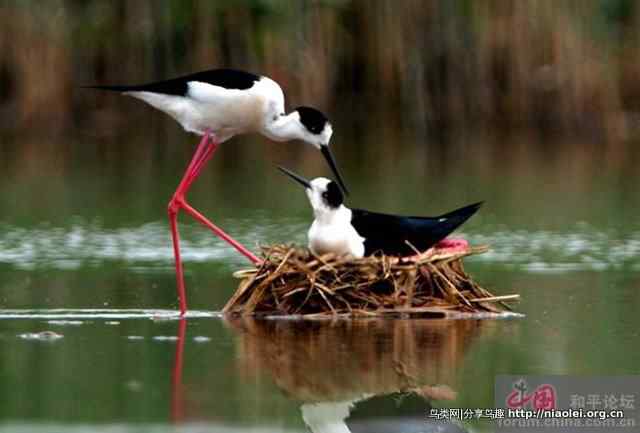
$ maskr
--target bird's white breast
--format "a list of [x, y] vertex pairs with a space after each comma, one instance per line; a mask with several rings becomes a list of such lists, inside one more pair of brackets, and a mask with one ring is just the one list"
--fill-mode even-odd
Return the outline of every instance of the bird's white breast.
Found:
[[350, 255], [356, 258], [360, 258], [364, 256], [364, 239], [356, 231], [350, 223], [350, 218], [347, 220], [336, 220], [326, 221], [316, 218], [308, 232], [308, 246], [310, 250], [316, 254], [320, 255], [328, 253], [333, 253], [339, 255]]

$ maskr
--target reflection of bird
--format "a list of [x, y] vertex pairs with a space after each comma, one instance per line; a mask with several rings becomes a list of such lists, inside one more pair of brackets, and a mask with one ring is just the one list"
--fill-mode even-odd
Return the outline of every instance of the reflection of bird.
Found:
[[[464, 433], [468, 431], [448, 420], [437, 421], [411, 413], [411, 402], [424, 406], [424, 401], [414, 400], [410, 394], [400, 393], [396, 394], [374, 397], [370, 395], [364, 395], [351, 400], [343, 401], [309, 402], [301, 405], [302, 419], [312, 433], [435, 433]], [[366, 407], [370, 401], [373, 405], [365, 410], [366, 416], [358, 416], [354, 419], [352, 415], [354, 407], [357, 413], [359, 407]], [[407, 399], [410, 403], [403, 409], [402, 405]], [[373, 412], [376, 416], [370, 416]]]
[[224, 322], [235, 334], [236, 354], [234, 360], [238, 373], [246, 378], [269, 378], [289, 399], [301, 402], [301, 416], [311, 432], [322, 433], [464, 433], [464, 429], [440, 420], [431, 421], [428, 417], [433, 401], [442, 401], [441, 407], [450, 407], [451, 400], [456, 398], [456, 390], [465, 388], [458, 373], [469, 359], [466, 355], [480, 337], [493, 330], [488, 322], [425, 319], [403, 320], [376, 319], [361, 321], [308, 321], [304, 323], [282, 320], [261, 320], [246, 316], [226, 316]]
[[346, 423], [346, 419], [349, 417], [351, 410], [356, 402], [370, 397], [366, 395], [353, 400], [336, 402], [322, 402], [306, 403], [301, 406], [302, 417], [305, 423], [313, 433], [352, 433]]
[[414, 248], [420, 251], [425, 251], [443, 239], [462, 224], [478, 210], [482, 202], [472, 204], [437, 217], [411, 217], [377, 213], [359, 209], [349, 209], [343, 205], [344, 197], [337, 183], [325, 178], [316, 178], [310, 181], [280, 166], [280, 170], [304, 186], [313, 210], [315, 219], [308, 233], [308, 245], [310, 250], [317, 254], [333, 253], [341, 255], [348, 254], [358, 258], [379, 252], [389, 255], [401, 256], [415, 254]]
[[166, 113], [180, 123], [185, 130], [203, 136], [183, 177], [168, 206], [174, 250], [181, 314], [187, 310], [177, 228], [177, 214], [181, 208], [207, 227], [254, 263], [260, 261], [257, 257], [194, 209], [186, 202], [185, 195], [219, 144], [239, 134], [256, 132], [276, 141], [303, 140], [321, 151], [345, 191], [345, 186], [329, 147], [332, 130], [331, 124], [321, 112], [309, 107], [300, 107], [285, 115], [284, 96], [279, 84], [267, 77], [230, 69], [215, 69], [201, 72], [165, 81], [129, 86], [89, 86], [94, 88], [121, 92], [139, 99]]

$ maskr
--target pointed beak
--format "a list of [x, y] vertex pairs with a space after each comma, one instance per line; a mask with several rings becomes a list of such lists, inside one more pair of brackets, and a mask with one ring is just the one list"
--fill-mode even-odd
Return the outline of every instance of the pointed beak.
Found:
[[321, 145], [320, 149], [336, 178], [345, 195], [349, 194], [348, 190], [341, 175], [339, 171], [334, 157], [328, 145]]
[[278, 166], [277, 168], [282, 172], [294, 180], [302, 185], [306, 188], [311, 188], [311, 186], [310, 182], [306, 179], [289, 170], [282, 167], [283, 166]]

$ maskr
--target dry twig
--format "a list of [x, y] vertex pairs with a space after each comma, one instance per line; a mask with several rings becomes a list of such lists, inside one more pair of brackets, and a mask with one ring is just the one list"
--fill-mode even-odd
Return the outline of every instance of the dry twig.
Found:
[[487, 251], [487, 247], [477, 247], [461, 252], [432, 251], [414, 257], [400, 258], [377, 255], [358, 259], [354, 259], [332, 255], [316, 256], [306, 250], [284, 245], [276, 245], [263, 249], [264, 260], [258, 268], [236, 272], [235, 276], [241, 279], [238, 289], [222, 311], [231, 314], [301, 315], [309, 318], [366, 315], [412, 315], [439, 314], [446, 317], [450, 312], [500, 312], [510, 308], [504, 302], [516, 300], [518, 295], [495, 296], [475, 283], [463, 270], [462, 257]]

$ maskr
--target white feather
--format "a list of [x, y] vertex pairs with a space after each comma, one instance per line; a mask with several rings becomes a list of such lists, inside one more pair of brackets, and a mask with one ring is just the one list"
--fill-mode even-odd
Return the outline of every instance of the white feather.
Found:
[[267, 124], [272, 123], [284, 112], [284, 95], [279, 85], [267, 77], [263, 77], [247, 90], [228, 89], [203, 82], [193, 81], [189, 82], [186, 97], [136, 91], [126, 93], [141, 100], [166, 113], [180, 123], [185, 130], [202, 135], [208, 130], [214, 132], [220, 141], [224, 141], [236, 135], [253, 132], [264, 132]]
[[351, 431], [346, 424], [346, 420], [349, 416], [352, 408], [354, 404], [353, 401], [346, 401], [344, 402], [328, 402], [306, 403], [301, 406], [302, 417], [305, 423], [313, 433], [350, 433]]
[[346, 423], [347, 418], [350, 416], [351, 411], [356, 403], [370, 398], [372, 394], [364, 394], [351, 400], [340, 401], [312, 402], [302, 404], [301, 409], [303, 419], [305, 423], [313, 433], [350, 433], [351, 431]]
[[313, 209], [315, 218], [308, 232], [308, 246], [311, 251], [318, 255], [329, 253], [340, 255], [350, 255], [356, 258], [360, 258], [364, 256], [365, 249], [364, 244], [365, 238], [359, 235], [351, 223], [352, 215], [351, 210], [342, 205], [336, 208], [329, 207], [322, 197], [322, 193], [326, 191], [330, 180], [325, 178], [316, 178], [310, 182], [311, 188], [306, 190], [311, 205]]

